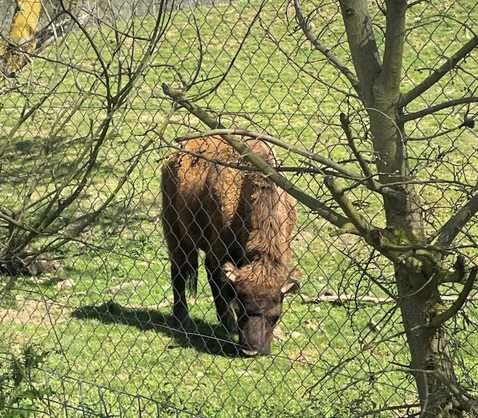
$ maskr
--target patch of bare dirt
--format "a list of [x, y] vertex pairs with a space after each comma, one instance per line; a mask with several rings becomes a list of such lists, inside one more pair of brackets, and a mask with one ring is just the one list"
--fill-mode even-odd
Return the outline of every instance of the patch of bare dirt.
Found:
[[10, 323], [44, 325], [55, 325], [59, 323], [67, 321], [70, 317], [71, 309], [66, 307], [60, 306], [50, 301], [28, 299], [24, 300], [17, 300], [16, 307], [8, 308], [4, 308], [0, 307], [0, 324], [4, 325]]

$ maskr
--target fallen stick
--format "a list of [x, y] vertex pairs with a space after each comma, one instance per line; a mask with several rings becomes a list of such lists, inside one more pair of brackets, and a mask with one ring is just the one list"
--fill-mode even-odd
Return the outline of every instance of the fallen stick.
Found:
[[[328, 292], [326, 293], [322, 293], [316, 296], [305, 296], [301, 295], [302, 303], [309, 304], [330, 303], [341, 306], [342, 305], [353, 302], [360, 303], [383, 304], [390, 304], [398, 302], [390, 297], [385, 297], [361, 296], [339, 295]], [[441, 299], [445, 302], [453, 302], [457, 300], [458, 296], [442, 296]], [[467, 301], [478, 301], [478, 294], [467, 298]]]

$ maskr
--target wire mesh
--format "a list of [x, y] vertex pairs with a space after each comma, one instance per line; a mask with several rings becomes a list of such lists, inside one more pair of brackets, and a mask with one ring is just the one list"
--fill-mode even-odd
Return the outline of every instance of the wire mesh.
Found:
[[[207, 129], [197, 118], [170, 100], [161, 85], [178, 86], [225, 125], [258, 131], [355, 169], [360, 168], [341, 127], [339, 113], [348, 113], [360, 153], [373, 163], [370, 128], [365, 111], [344, 76], [308, 41], [298, 22], [294, 1], [115, 1], [63, 2], [0, 1], [1, 50], [0, 155], [0, 347], [5, 371], [11, 354], [32, 343], [48, 353], [34, 377], [37, 386], [49, 388], [39, 404], [27, 405], [35, 416], [141, 416], [302, 417], [419, 416], [419, 400], [413, 376], [409, 371], [410, 355], [400, 313], [392, 263], [355, 235], [336, 234], [336, 228], [302, 204], [296, 204], [297, 222], [288, 240], [293, 258], [282, 267], [302, 270], [300, 293], [284, 297], [279, 327], [274, 330], [271, 355], [250, 359], [239, 357], [240, 337], [219, 324], [205, 268], [207, 255], [220, 258], [216, 252], [199, 253], [197, 295], [188, 295], [190, 321], [182, 324], [174, 317], [169, 255], [162, 228], [161, 166], [181, 147], [174, 138]], [[448, 107], [406, 122], [408, 160], [428, 237], [437, 233], [446, 220], [476, 194], [478, 157], [477, 136], [473, 126], [477, 105], [470, 101], [457, 107]], [[412, 89], [476, 35], [477, 4], [472, 0], [432, 2], [411, 1], [407, 15], [401, 91]], [[474, 291], [463, 309], [444, 328], [458, 381], [476, 397], [478, 308]], [[466, 95], [477, 98], [476, 50], [405, 109], [408, 115]], [[353, 68], [339, 3], [315, 0], [301, 3], [306, 21], [328, 49], [346, 65]], [[278, 168], [295, 186], [339, 210], [323, 180], [323, 167], [283, 147], [274, 147]], [[254, 209], [236, 186], [258, 174], [237, 174], [231, 182], [223, 181], [229, 170], [216, 168], [216, 181], [205, 188], [228, 187], [223, 197], [245, 205], [241, 227], [228, 238], [206, 238], [206, 245], [245, 246], [246, 219]], [[385, 225], [382, 198], [360, 184], [349, 189], [350, 202], [372, 224]], [[453, 249], [471, 265], [476, 263], [477, 220], [475, 215], [461, 231]], [[378, 1], [369, 4], [379, 51], [383, 52], [386, 20], [385, 3]], [[441, 288], [447, 306], [457, 299], [461, 286], [452, 283]], [[274, 218], [274, 204], [267, 219], [282, 229], [286, 220]], [[200, 148], [190, 167], [204, 167]], [[195, 185], [193, 173], [184, 174], [184, 187]], [[278, 296], [278, 279], [261, 278], [272, 286]], [[229, 247], [228, 260], [243, 265]], [[208, 212], [202, 197], [196, 210]], [[243, 164], [236, 155], [231, 164]]]

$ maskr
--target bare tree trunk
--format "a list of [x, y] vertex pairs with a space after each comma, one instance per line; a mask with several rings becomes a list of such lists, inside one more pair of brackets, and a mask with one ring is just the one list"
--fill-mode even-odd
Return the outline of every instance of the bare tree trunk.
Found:
[[[410, 179], [405, 142], [405, 131], [399, 120], [399, 103], [405, 27], [406, 0], [387, 0], [387, 24], [385, 47], [382, 64], [375, 40], [369, 14], [367, 0], [342, 0], [341, 7], [354, 64], [363, 94], [363, 101], [369, 115], [373, 143], [380, 183], [384, 185], [390, 184], [395, 193], [383, 195], [387, 229], [393, 236], [393, 242], [405, 244], [425, 244], [424, 229], [420, 206], [413, 185], [400, 184]], [[452, 382], [456, 381], [455, 373], [446, 353], [447, 340], [444, 331], [430, 326], [430, 320], [436, 307], [441, 302], [438, 290], [438, 278], [431, 261], [417, 259], [417, 268], [395, 264], [395, 275], [403, 321], [411, 356], [411, 370], [414, 375], [422, 407], [422, 417], [457, 416], [462, 415], [450, 406], [453, 395], [448, 387], [436, 379], [436, 370]]]
[[15, 7], [15, 3], [10, 0], [0, 0], [0, 33], [2, 37], [2, 42], [6, 37], [11, 25], [12, 17], [14, 13]]
[[[411, 361], [410, 368], [415, 378], [417, 388], [422, 406], [421, 418], [442, 417], [458, 417], [463, 415], [456, 407], [460, 406], [454, 403], [454, 397], [449, 388], [437, 376], [441, 376], [450, 382], [455, 382], [456, 378], [452, 363], [447, 353], [447, 339], [444, 331], [441, 327], [437, 329], [430, 326], [430, 315], [436, 305], [441, 301], [434, 281], [396, 265], [396, 278], [400, 299], [400, 307], [404, 326], [411, 355]], [[422, 289], [417, 289], [417, 284], [422, 284]]]

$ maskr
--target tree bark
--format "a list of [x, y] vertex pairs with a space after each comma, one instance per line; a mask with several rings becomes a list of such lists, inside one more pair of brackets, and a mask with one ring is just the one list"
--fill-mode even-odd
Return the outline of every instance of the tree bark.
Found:
[[[456, 376], [448, 352], [448, 343], [443, 327], [436, 328], [429, 326], [430, 318], [441, 301], [437, 286], [436, 280], [410, 271], [399, 266], [395, 266], [396, 279], [399, 295], [399, 304], [411, 357], [410, 369], [415, 379], [422, 409], [421, 418], [444, 417], [460, 417], [462, 414], [449, 388], [437, 376], [437, 371], [450, 382], [456, 382]], [[417, 288], [417, 284], [422, 284], [421, 289]]]
[[[411, 369], [415, 379], [422, 409], [421, 418], [462, 416], [452, 405], [453, 395], [447, 386], [438, 380], [433, 371], [437, 370], [451, 382], [456, 382], [456, 377], [447, 353], [447, 339], [443, 327], [435, 328], [430, 325], [430, 321], [442, 303], [438, 287], [439, 277], [433, 265], [427, 260], [423, 260], [421, 271], [414, 271], [409, 268], [398, 265], [394, 265], [400, 308], [411, 356]], [[423, 223], [417, 197], [413, 186], [402, 187], [403, 198], [398, 199], [394, 196], [384, 196], [384, 206], [387, 223], [387, 229], [391, 230], [400, 243], [412, 243], [425, 244]], [[397, 139], [387, 135], [390, 130], [383, 122], [381, 131], [387, 141]], [[389, 177], [397, 181], [396, 176], [391, 173]], [[408, 170], [406, 163], [404, 167]]]

